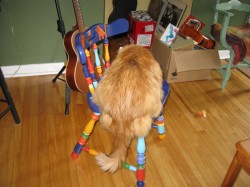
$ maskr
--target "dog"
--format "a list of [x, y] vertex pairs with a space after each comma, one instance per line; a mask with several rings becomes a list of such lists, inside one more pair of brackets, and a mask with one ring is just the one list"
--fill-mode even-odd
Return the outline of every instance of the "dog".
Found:
[[152, 117], [158, 117], [158, 116], [162, 110], [162, 104], [161, 100], [163, 96], [162, 85], [162, 71], [157, 61], [153, 57], [149, 50], [141, 46], [131, 44], [120, 49], [110, 68], [106, 70], [102, 79], [99, 83], [92, 97], [92, 101], [101, 109], [100, 124], [113, 134], [114, 140], [109, 157], [101, 152], [96, 157], [97, 164], [99, 165], [102, 170], [113, 173], [119, 168], [126, 157], [129, 146], [133, 137], [145, 137], [150, 131], [152, 123]]

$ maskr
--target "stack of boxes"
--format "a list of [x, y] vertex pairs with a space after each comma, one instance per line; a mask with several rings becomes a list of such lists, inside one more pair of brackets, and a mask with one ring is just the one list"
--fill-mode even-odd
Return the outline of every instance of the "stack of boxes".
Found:
[[131, 13], [129, 16], [129, 20], [130, 28], [129, 37], [130, 43], [135, 44], [142, 46], [143, 46], [146, 48], [151, 48], [153, 40], [156, 23], [149, 15], [146, 11], [131, 11]]

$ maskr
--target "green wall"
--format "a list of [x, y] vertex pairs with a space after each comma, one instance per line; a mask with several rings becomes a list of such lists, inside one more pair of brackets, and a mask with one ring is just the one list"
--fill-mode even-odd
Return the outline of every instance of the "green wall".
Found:
[[[57, 23], [58, 17], [54, 0], [1, 0], [0, 25], [0, 65], [4, 66], [13, 65], [33, 64], [57, 62], [62, 62], [66, 60], [61, 34], [57, 30]], [[104, 0], [79, 0], [85, 23], [86, 26], [90, 26], [96, 23], [103, 23], [104, 15]], [[216, 0], [193, 0], [192, 10], [191, 14], [202, 20], [206, 25], [202, 32], [205, 35], [210, 35], [210, 26], [213, 22], [213, 18], [214, 14], [213, 9]], [[70, 30], [75, 24], [75, 17], [71, 0], [59, 0], [61, 10], [65, 25], [66, 32]], [[234, 23], [243, 23], [245, 18], [243, 15], [232, 19]], [[249, 3], [249, 0], [242, 0], [242, 2]], [[227, 0], [222, 0], [223, 2]]]
[[[56, 62], [62, 62], [66, 60], [61, 33], [57, 32], [57, 23], [58, 17], [54, 0], [1, 0], [0, 23], [0, 65], [3, 66], [13, 65], [34, 64]], [[84, 21], [86, 26], [90, 26], [96, 23], [103, 23], [104, 11], [104, 0], [79, 0], [80, 3]], [[72, 2], [71, 0], [59, 0], [61, 11], [65, 26], [66, 32], [70, 31], [76, 23]]]
[[[206, 25], [202, 30], [202, 34], [209, 36], [211, 36], [210, 33], [210, 27], [213, 23], [214, 16], [214, 12], [213, 8], [215, 4], [216, 0], [193, 0], [193, 2], [191, 14], [193, 15], [205, 23]], [[232, 20], [229, 22], [233, 24], [231, 25], [243, 25], [246, 19], [246, 14], [242, 13], [242, 14], [238, 15], [230, 19]], [[249, 4], [249, 0], [241, 0], [242, 3], [246, 3]], [[227, 2], [230, 0], [221, 0], [221, 2]], [[222, 49], [222, 46], [220, 45], [216, 46], [220, 49]], [[221, 20], [222, 17], [220, 15], [219, 19]]]

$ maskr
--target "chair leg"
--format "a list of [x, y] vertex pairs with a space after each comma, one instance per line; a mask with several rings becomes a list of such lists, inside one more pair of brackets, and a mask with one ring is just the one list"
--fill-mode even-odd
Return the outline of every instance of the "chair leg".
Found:
[[98, 115], [94, 113], [93, 113], [90, 120], [87, 124], [83, 131], [81, 136], [76, 144], [74, 149], [71, 155], [72, 158], [74, 159], [78, 158], [79, 155], [84, 148], [85, 145], [89, 137], [93, 130], [97, 120], [99, 119], [99, 115]]
[[165, 134], [165, 126], [164, 119], [164, 115], [163, 114], [159, 116], [156, 121], [157, 127], [158, 132], [159, 136], [160, 139], [164, 139], [166, 135]]
[[242, 157], [242, 155], [237, 151], [232, 161], [230, 166], [222, 183], [221, 187], [229, 187], [233, 186], [234, 183], [241, 169], [241, 165], [240, 164]]
[[146, 148], [145, 141], [144, 137], [138, 137], [137, 150], [137, 166], [136, 173], [137, 183], [137, 187], [144, 187], [145, 173], [145, 154]]
[[70, 100], [70, 93], [71, 91], [68, 85], [66, 83], [65, 86], [65, 114], [69, 114], [69, 110]]
[[224, 89], [225, 89], [226, 86], [229, 79], [230, 79], [232, 66], [233, 61], [233, 57], [230, 57], [230, 58], [226, 67], [226, 69], [223, 75], [223, 78], [221, 88]]

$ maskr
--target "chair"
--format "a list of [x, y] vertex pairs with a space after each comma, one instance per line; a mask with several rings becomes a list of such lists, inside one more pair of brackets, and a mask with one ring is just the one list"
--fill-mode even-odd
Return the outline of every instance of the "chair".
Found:
[[[241, 67], [250, 67], [250, 34], [249, 36], [250, 28], [250, 4], [244, 4], [237, 0], [232, 0], [228, 2], [220, 3], [220, 0], [216, 0], [216, 4], [214, 10], [215, 10], [214, 23], [211, 27], [211, 34], [214, 39], [222, 44], [222, 46], [230, 52], [230, 57], [227, 64], [222, 64], [221, 69], [220, 67], [219, 72], [223, 78], [221, 86], [223, 90], [226, 87], [227, 83], [230, 78], [232, 68]], [[246, 24], [240, 27], [232, 26], [230, 21], [234, 19], [232, 18], [237, 16], [239, 12], [243, 12], [247, 15]], [[219, 24], [219, 15], [223, 15], [223, 19], [221, 24]], [[249, 57], [247, 61], [247, 56]]]
[[250, 173], [250, 139], [245, 139], [247, 140], [243, 140], [236, 143], [236, 148], [237, 150], [229, 168], [223, 181], [221, 186], [224, 187], [228, 187], [233, 186], [234, 183], [242, 167], [249, 175]]
[[[125, 32], [123, 28], [128, 28], [128, 24], [127, 20], [123, 19], [118, 19], [118, 20], [107, 25], [98, 24], [91, 27], [86, 31], [78, 34], [80, 36], [76, 36], [76, 47], [78, 51], [83, 68], [86, 80], [89, 86], [89, 91], [87, 94], [87, 99], [89, 106], [93, 113], [92, 113], [90, 121], [86, 125], [80, 137], [75, 146], [71, 156], [74, 159], [78, 158], [80, 153], [83, 151], [87, 152], [92, 155], [96, 156], [98, 153], [96, 150], [86, 147], [86, 143], [90, 136], [93, 131], [95, 125], [99, 118], [101, 114], [99, 108], [92, 102], [91, 98], [94, 91], [102, 77], [103, 71], [102, 67], [101, 67], [95, 42], [99, 42], [104, 40], [104, 50], [105, 68], [108, 69], [110, 64], [109, 63], [108, 41], [108, 37], [112, 35], [113, 36], [121, 32]], [[145, 141], [144, 137], [139, 137], [137, 145], [137, 165], [136, 167], [124, 162], [122, 165], [123, 168], [136, 172], [137, 180], [137, 187], [144, 187], [145, 171], [145, 152], [146, 148]], [[156, 119], [156, 124], [153, 124], [152, 127], [157, 129], [160, 138], [163, 139], [165, 136], [164, 118], [163, 113]], [[169, 92], [169, 85], [164, 81], [162, 85], [164, 95], [162, 99], [162, 103], [164, 104], [168, 96]], [[95, 61], [96, 65], [93, 66], [90, 62], [90, 58], [89, 53], [87, 48], [92, 47], [95, 54]], [[92, 38], [89, 40], [84, 40], [84, 45], [82, 38]], [[95, 73], [94, 71], [93, 67], [96, 67]]]

